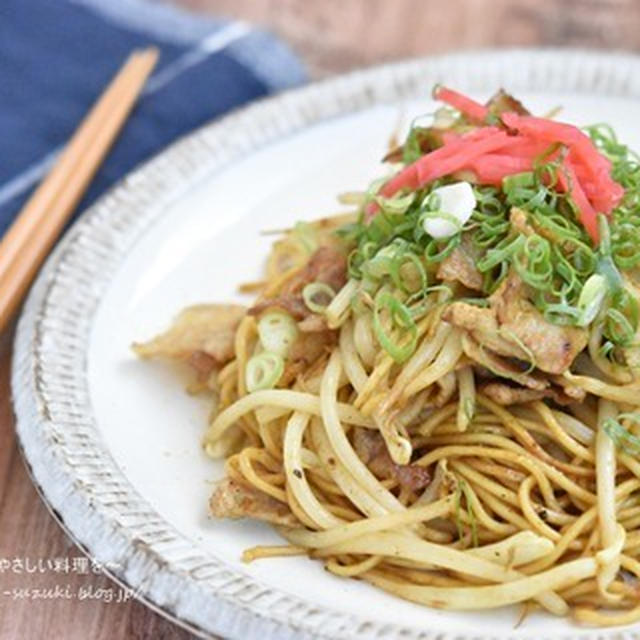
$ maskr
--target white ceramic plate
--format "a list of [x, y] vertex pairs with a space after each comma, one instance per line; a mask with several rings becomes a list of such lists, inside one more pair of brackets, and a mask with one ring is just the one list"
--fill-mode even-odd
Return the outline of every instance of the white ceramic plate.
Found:
[[191, 134], [135, 172], [96, 204], [69, 232], [49, 260], [32, 291], [18, 327], [12, 382], [20, 441], [35, 482], [72, 537], [99, 561], [112, 563], [114, 577], [134, 588], [143, 600], [196, 632], [246, 639], [353, 638], [456, 639], [523, 638], [640, 638], [639, 630], [580, 630], [567, 621], [534, 614], [516, 629], [517, 609], [485, 613], [456, 613], [431, 610], [396, 599], [363, 583], [331, 577], [318, 563], [302, 558], [272, 559], [243, 566], [239, 557], [245, 547], [279, 540], [268, 527], [248, 522], [223, 522], [207, 519], [206, 509], [212, 481], [221, 476], [221, 465], [206, 459], [199, 446], [208, 406], [186, 395], [170, 368], [134, 360], [128, 345], [162, 330], [181, 307], [195, 302], [236, 300], [235, 284], [257, 277], [271, 239], [258, 234], [261, 229], [280, 228], [298, 219], [310, 219], [336, 211], [335, 194], [363, 186], [382, 171], [378, 162], [399, 119], [433, 111], [429, 88], [439, 80], [483, 99], [503, 85], [539, 114], [562, 104], [564, 118], [579, 124], [607, 120], [632, 145], [640, 149], [640, 58], [568, 51], [471, 53], [402, 63], [337, 78], [258, 103]]

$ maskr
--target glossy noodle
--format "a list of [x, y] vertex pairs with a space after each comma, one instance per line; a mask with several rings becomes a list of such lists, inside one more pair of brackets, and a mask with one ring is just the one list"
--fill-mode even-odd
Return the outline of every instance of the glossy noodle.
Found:
[[226, 477], [211, 495], [211, 512], [218, 517], [251, 517], [272, 523], [284, 539], [283, 546], [247, 549], [244, 560], [303, 554], [316, 559], [338, 576], [360, 579], [399, 597], [431, 607], [460, 610], [489, 609], [518, 603], [591, 625], [627, 624], [640, 620], [640, 404], [637, 267], [640, 263], [640, 171], [636, 157], [604, 126], [586, 131], [532, 116], [516, 100], [501, 92], [484, 106], [442, 87], [436, 96], [451, 106], [436, 114], [433, 126], [412, 129], [403, 147], [390, 151], [391, 175], [346, 198], [353, 211], [291, 228], [273, 245], [263, 281], [250, 285], [260, 293], [249, 309], [217, 305], [186, 309], [168, 334], [135, 348], [142, 356], [164, 356], [189, 362], [198, 375], [191, 390], [212, 392], [216, 404], [203, 441], [208, 454], [226, 459]]

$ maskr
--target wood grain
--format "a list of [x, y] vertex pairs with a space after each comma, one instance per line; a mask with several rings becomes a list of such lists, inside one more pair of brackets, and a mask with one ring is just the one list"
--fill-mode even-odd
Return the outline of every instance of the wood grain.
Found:
[[[192, 636], [153, 612], [137, 601], [131, 600], [125, 604], [105, 601], [111, 592], [116, 599], [120, 588], [103, 575], [95, 575], [89, 567], [87, 575], [81, 565], [74, 572], [73, 565], [84, 555], [67, 538], [44, 506], [31, 483], [15, 443], [12, 412], [9, 400], [10, 351], [12, 331], [0, 336], [0, 594], [0, 638], [27, 640], [45, 637], [78, 640], [89, 638], [94, 640], [135, 639], [150, 638], [184, 640]], [[67, 593], [76, 595], [68, 601], [54, 591], [52, 599], [39, 599], [57, 587]], [[25, 587], [33, 591], [14, 601], [14, 589], [23, 596]], [[96, 599], [79, 600], [81, 588], [86, 596], [92, 593]], [[10, 569], [2, 569], [6, 561], [17, 564]], [[60, 563], [60, 572], [46, 564]], [[69, 573], [64, 572], [64, 558], [69, 562]], [[30, 569], [38, 569], [28, 574], [25, 564], [28, 558]], [[20, 563], [24, 566], [21, 573], [15, 571]], [[40, 573], [39, 560], [44, 571]]]
[[636, 0], [250, 0], [181, 0], [183, 4], [199, 10], [253, 20], [273, 30], [287, 40], [306, 61], [314, 75], [324, 75], [356, 67], [412, 56], [469, 48], [497, 46], [561, 46], [640, 49], [640, 3]]
[[[308, 64], [314, 75], [321, 76], [368, 64], [411, 56], [469, 47], [531, 45], [575, 46], [640, 49], [640, 1], [627, 0], [419, 0], [179, 0], [178, 4], [218, 15], [223, 14], [258, 22], [287, 39]], [[69, 585], [72, 590], [92, 586], [94, 590], [114, 587], [105, 576], [57, 573], [53, 571], [29, 575], [0, 570], [0, 638], [28, 640], [44, 637], [83, 640], [144, 639], [186, 639], [190, 635], [133, 600], [124, 604], [71, 600], [13, 600], [2, 591], [23, 587], [44, 588]], [[6, 332], [0, 339], [0, 566], [3, 560], [17, 558], [43, 559], [66, 558], [71, 562], [82, 554], [68, 540], [42, 504], [30, 482], [16, 447], [9, 393], [9, 379], [11, 332]]]

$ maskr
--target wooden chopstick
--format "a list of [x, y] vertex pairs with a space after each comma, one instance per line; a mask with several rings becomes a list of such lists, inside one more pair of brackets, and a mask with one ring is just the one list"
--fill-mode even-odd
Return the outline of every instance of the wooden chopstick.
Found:
[[54, 167], [30, 198], [0, 243], [0, 331], [3, 330], [15, 311], [42, 262], [55, 242], [66, 221], [85, 192], [91, 180], [126, 120], [158, 58], [158, 52], [154, 47], [132, 54], [82, 122], [61, 154]]

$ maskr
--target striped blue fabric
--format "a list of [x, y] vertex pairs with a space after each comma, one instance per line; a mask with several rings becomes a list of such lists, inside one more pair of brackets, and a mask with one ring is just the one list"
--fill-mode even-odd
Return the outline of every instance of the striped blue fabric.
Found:
[[278, 39], [243, 22], [205, 18], [165, 5], [138, 0], [1, 0], [0, 13], [0, 234], [6, 229], [32, 189], [48, 170], [62, 145], [132, 49], [152, 44], [161, 49], [161, 59], [140, 101], [80, 207], [80, 211], [128, 171], [184, 133], [233, 108], [264, 95], [303, 83], [306, 71], [290, 50]]

